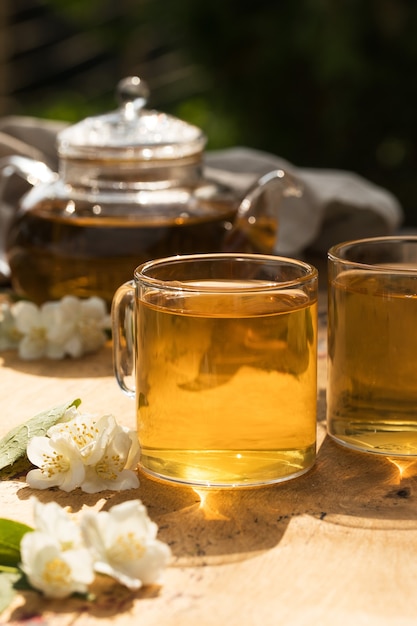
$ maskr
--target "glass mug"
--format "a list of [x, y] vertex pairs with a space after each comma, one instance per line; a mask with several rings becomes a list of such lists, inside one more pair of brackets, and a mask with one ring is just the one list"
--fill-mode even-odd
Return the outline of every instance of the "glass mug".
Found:
[[138, 436], [141, 449], [141, 468], [154, 477], [198, 487], [233, 487], [263, 485], [283, 481], [303, 474], [314, 464], [316, 452], [317, 352], [317, 270], [307, 263], [269, 255], [220, 253], [178, 256], [146, 262], [136, 269], [133, 280], [121, 286], [114, 296], [112, 308], [115, 375], [122, 390], [136, 398]]
[[394, 237], [373, 238], [343, 243], [332, 247], [328, 252], [329, 286], [327, 422], [329, 434], [340, 443], [358, 450], [394, 456], [417, 456], [417, 237]]

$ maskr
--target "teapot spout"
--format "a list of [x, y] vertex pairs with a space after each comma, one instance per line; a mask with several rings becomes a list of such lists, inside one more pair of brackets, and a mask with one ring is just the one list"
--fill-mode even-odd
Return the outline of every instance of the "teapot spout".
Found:
[[50, 183], [57, 179], [57, 174], [50, 169], [45, 163], [30, 158], [17, 155], [13, 155], [0, 159], [0, 201], [4, 194], [4, 187], [9, 179], [16, 174], [31, 185], [35, 185], [41, 183]]
[[232, 228], [227, 234], [224, 244], [224, 250], [229, 251], [260, 253], [269, 254], [273, 253], [278, 239], [279, 229], [280, 210], [283, 199], [289, 197], [300, 198], [303, 192], [301, 184], [290, 174], [282, 169], [275, 169], [261, 176], [249, 189], [240, 203], [237, 212]]

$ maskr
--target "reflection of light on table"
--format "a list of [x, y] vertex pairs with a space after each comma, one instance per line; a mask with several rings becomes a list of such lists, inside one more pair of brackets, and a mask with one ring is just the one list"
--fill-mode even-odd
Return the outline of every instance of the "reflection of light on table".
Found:
[[394, 457], [387, 457], [388, 461], [394, 465], [398, 469], [399, 475], [399, 483], [404, 478], [408, 478], [417, 474], [417, 459], [402, 458]]
[[214, 502], [208, 503], [209, 498], [214, 501], [216, 495], [205, 489], [199, 489], [193, 488], [193, 491], [197, 494], [200, 499], [199, 509], [203, 512], [205, 519], [210, 520], [229, 520], [229, 517], [222, 514], [214, 504]]
[[200, 501], [199, 508], [203, 510], [204, 510], [205, 505], [208, 495], [208, 491], [204, 490], [200, 490], [195, 488], [193, 488], [193, 490], [197, 495], [200, 499]]

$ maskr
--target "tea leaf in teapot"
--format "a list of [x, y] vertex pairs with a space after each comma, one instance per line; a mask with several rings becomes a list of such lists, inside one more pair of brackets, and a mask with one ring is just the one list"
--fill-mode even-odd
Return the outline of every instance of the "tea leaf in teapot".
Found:
[[45, 411], [38, 414], [23, 424], [14, 428], [0, 440], [0, 478], [4, 479], [10, 476], [10, 472], [11, 466], [14, 466], [11, 471], [15, 472], [18, 468], [15, 464], [19, 461], [25, 463], [26, 459], [26, 451], [29, 440], [36, 436], [44, 436], [49, 428], [63, 419], [66, 412], [71, 406], [78, 407], [82, 401], [76, 398], [76, 400], [54, 408]]

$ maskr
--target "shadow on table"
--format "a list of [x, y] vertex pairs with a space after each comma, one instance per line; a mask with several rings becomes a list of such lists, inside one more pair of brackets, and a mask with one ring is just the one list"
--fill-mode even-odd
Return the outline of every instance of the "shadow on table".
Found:
[[[104, 500], [103, 510], [127, 499], [140, 498], [147, 507], [150, 517], [159, 525], [159, 538], [170, 545], [174, 558], [174, 564], [185, 566], [224, 563], [248, 559], [278, 545], [291, 521], [301, 516], [314, 518], [316, 524], [328, 523], [365, 529], [417, 528], [417, 460], [398, 462], [387, 458], [351, 451], [338, 445], [326, 436], [319, 450], [316, 464], [310, 471], [299, 478], [270, 487], [227, 490], [199, 490], [162, 483], [140, 473], [140, 488], [127, 492], [105, 492], [93, 495], [74, 492], [70, 494], [57, 490], [35, 492], [43, 502], [53, 500], [76, 511], [83, 506], [92, 506]], [[35, 493], [26, 486], [17, 492], [19, 498], [26, 499]]]
[[81, 357], [76, 359], [69, 357], [60, 360], [56, 360], [44, 358], [37, 360], [24, 360], [19, 357], [16, 350], [12, 350], [1, 352], [0, 357], [0, 366], [6, 367], [25, 374], [55, 378], [96, 378], [109, 376], [113, 376], [113, 366], [112, 347], [110, 342], [94, 353], [86, 354]]
[[342, 448], [326, 437], [321, 445], [315, 467], [302, 477], [275, 486], [253, 489], [210, 491], [196, 491], [162, 485], [141, 475], [140, 497], [148, 507], [150, 516], [159, 524], [161, 538], [169, 544], [180, 565], [224, 562], [248, 558], [277, 545], [283, 536], [290, 521], [299, 516], [311, 516], [320, 522], [367, 529], [417, 528], [417, 460], [403, 461], [401, 465], [386, 458], [352, 451]]

